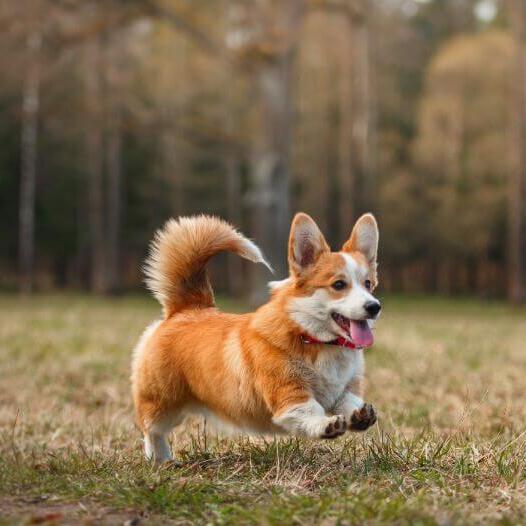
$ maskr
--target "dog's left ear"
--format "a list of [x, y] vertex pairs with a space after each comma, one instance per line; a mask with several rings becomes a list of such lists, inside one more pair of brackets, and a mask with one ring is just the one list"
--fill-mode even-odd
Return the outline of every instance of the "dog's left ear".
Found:
[[293, 219], [290, 232], [288, 256], [290, 273], [294, 276], [301, 276], [307, 269], [312, 267], [318, 260], [321, 255], [330, 251], [329, 247], [323, 235], [314, 220], [308, 215], [304, 213], [298, 213]]
[[363, 254], [370, 263], [376, 263], [379, 235], [378, 226], [375, 218], [372, 214], [368, 213], [361, 216], [356, 223], [349, 239], [343, 246], [342, 250], [345, 252], [352, 252], [357, 251]]

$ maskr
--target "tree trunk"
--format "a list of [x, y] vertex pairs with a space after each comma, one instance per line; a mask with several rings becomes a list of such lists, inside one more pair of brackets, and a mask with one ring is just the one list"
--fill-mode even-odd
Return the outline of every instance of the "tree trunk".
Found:
[[40, 100], [40, 61], [41, 37], [40, 33], [36, 32], [28, 37], [27, 43], [29, 58], [28, 68], [24, 81], [22, 107], [21, 142], [21, 170], [19, 216], [19, 255], [20, 277], [19, 286], [22, 293], [31, 293], [34, 285], [34, 249], [35, 197], [38, 130], [38, 123]]
[[173, 196], [172, 200], [173, 206], [172, 212], [174, 216], [184, 215], [186, 212], [184, 200], [185, 176], [184, 154], [181, 139], [181, 134], [178, 129], [181, 116], [181, 111], [172, 106], [165, 110], [166, 114], [162, 119], [162, 127], [160, 144], [161, 148], [161, 158], [163, 178], [168, 181], [173, 192]]
[[85, 80], [87, 115], [86, 120], [86, 160], [87, 182], [90, 261], [90, 286], [95, 293], [102, 294], [107, 292], [106, 258], [105, 253], [103, 181], [103, 156], [102, 89], [101, 82], [102, 72], [101, 49], [100, 36], [96, 38], [86, 46], [86, 63]]
[[[242, 205], [240, 173], [240, 168], [238, 160], [238, 152], [232, 148], [228, 148], [226, 152], [225, 166], [227, 201], [227, 213], [228, 219], [236, 228], [241, 228], [242, 211], [241, 209]], [[227, 253], [227, 266], [228, 284], [230, 291], [234, 296], [239, 297], [242, 292], [242, 283], [243, 271], [242, 260], [237, 254]]]
[[[359, 195], [354, 195], [355, 203], [362, 203], [362, 209], [354, 212], [360, 213], [371, 206], [372, 187], [370, 164], [371, 164], [370, 151], [371, 96], [370, 73], [369, 32], [366, 15], [369, 8], [365, 5], [362, 9], [363, 15], [353, 19], [351, 33], [352, 41], [351, 45], [352, 51], [351, 65], [353, 82], [352, 91], [353, 123], [353, 130], [352, 134], [353, 142], [352, 152], [354, 179], [359, 182], [360, 191]], [[355, 192], [358, 194], [358, 183], [354, 183]]]
[[107, 219], [108, 223], [107, 236], [107, 287], [110, 292], [114, 293], [118, 292], [121, 286], [120, 276], [121, 212], [121, 179], [122, 175], [121, 160], [121, 136], [120, 117], [118, 108], [113, 108], [108, 130], [107, 147], [108, 203]]
[[121, 189], [122, 167], [121, 159], [122, 141], [121, 111], [119, 85], [120, 86], [116, 51], [115, 47], [119, 44], [115, 42], [113, 46], [109, 44], [109, 52], [107, 56], [106, 68], [107, 102], [107, 130], [106, 155], [108, 186], [107, 207], [107, 248], [106, 252], [107, 262], [107, 290], [112, 293], [117, 293], [121, 285], [120, 275], [121, 211]]
[[[287, 236], [290, 222], [289, 167], [292, 115], [292, 86], [293, 66], [296, 48], [297, 35], [303, 16], [303, 1], [296, 0], [287, 4], [286, 8], [279, 18], [283, 25], [281, 29], [287, 36], [287, 42], [284, 49], [276, 51], [270, 56], [264, 56], [256, 66], [255, 78], [259, 105], [259, 113], [253, 151], [251, 171], [251, 197], [249, 206], [251, 213], [251, 232], [275, 270], [277, 279], [287, 276], [286, 254]], [[255, 305], [262, 303], [266, 296], [266, 283], [268, 276], [261, 266], [251, 268], [251, 303]]]
[[[241, 165], [243, 152], [233, 145], [226, 145], [224, 152], [227, 219], [238, 229], [242, 229], [242, 208], [243, 204], [241, 182]], [[233, 138], [236, 128], [236, 124], [239, 114], [235, 104], [236, 98], [239, 94], [236, 89], [236, 83], [232, 81], [231, 76], [227, 74], [224, 80], [225, 91], [224, 106], [224, 128], [229, 137]], [[241, 298], [243, 291], [243, 265], [242, 260], [238, 255], [227, 252], [227, 278], [229, 293]]]
[[350, 234], [355, 214], [354, 205], [356, 198], [356, 186], [353, 162], [353, 68], [352, 46], [353, 36], [349, 33], [349, 53], [342, 66], [339, 74], [338, 97], [339, 101], [338, 108], [339, 121], [338, 148], [338, 203], [339, 229], [340, 241], [344, 240]]
[[512, 95], [510, 99], [510, 115], [511, 119], [510, 134], [510, 173], [508, 189], [508, 277], [508, 299], [515, 303], [522, 303], [525, 299], [524, 266], [524, 204], [526, 160], [524, 151], [525, 145], [525, 110], [526, 98], [525, 94], [526, 84], [526, 55], [524, 47], [524, 20], [525, 12], [523, 0], [509, 0], [509, 6], [508, 11], [515, 44], [514, 78], [512, 82]]
[[[279, 279], [286, 276], [286, 254], [285, 250], [288, 226], [290, 218], [289, 168], [291, 111], [291, 74], [292, 56], [284, 56], [260, 67], [257, 73], [257, 84], [259, 92], [261, 108], [259, 136], [257, 140], [251, 168], [251, 196], [252, 234], [275, 269]], [[266, 275], [263, 269], [258, 266], [252, 270], [251, 303], [258, 304], [264, 300]]]

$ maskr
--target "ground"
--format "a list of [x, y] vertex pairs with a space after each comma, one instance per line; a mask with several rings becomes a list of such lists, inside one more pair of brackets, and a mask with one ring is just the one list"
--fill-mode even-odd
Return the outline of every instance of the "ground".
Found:
[[367, 351], [368, 397], [379, 413], [379, 423], [364, 434], [354, 434], [329, 442], [288, 439], [219, 438], [199, 420], [173, 438], [178, 461], [157, 471], [142, 459], [140, 435], [134, 426], [129, 389], [129, 354], [143, 327], [160, 314], [157, 304], [145, 298], [98, 299], [75, 296], [43, 296], [25, 300], [3, 295], [0, 299], [0, 524], [193, 524], [200, 523], [233, 524], [448, 524], [463, 523], [526, 524], [526, 310], [493, 303], [431, 299], [384, 298], [384, 314], [377, 327], [375, 348]]

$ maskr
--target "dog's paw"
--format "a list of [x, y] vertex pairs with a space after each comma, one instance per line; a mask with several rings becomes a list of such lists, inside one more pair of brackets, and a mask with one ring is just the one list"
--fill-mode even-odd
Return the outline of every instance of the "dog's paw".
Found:
[[324, 439], [331, 439], [340, 436], [346, 432], [347, 428], [347, 421], [343, 415], [336, 415], [327, 419], [328, 422], [325, 427], [320, 437]]
[[376, 423], [377, 417], [374, 407], [370, 404], [366, 403], [359, 409], [355, 410], [353, 414], [351, 415], [349, 429], [352, 431], [364, 431]]

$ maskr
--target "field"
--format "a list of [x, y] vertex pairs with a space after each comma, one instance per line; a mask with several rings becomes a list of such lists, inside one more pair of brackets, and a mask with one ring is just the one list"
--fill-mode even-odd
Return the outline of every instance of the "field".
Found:
[[377, 326], [375, 347], [367, 352], [368, 398], [380, 414], [379, 424], [361, 436], [355, 434], [330, 442], [284, 439], [219, 438], [200, 421], [194, 422], [173, 438], [178, 461], [157, 471], [142, 459], [140, 435], [134, 426], [128, 379], [130, 351], [145, 324], [160, 314], [155, 302], [137, 297], [107, 300], [77, 296], [41, 296], [27, 301], [5, 295], [0, 298], [0, 524], [58, 523], [63, 524], [210, 524], [452, 524], [461, 523], [526, 524], [526, 311], [495, 303], [425, 299], [385, 298], [385, 314]]

